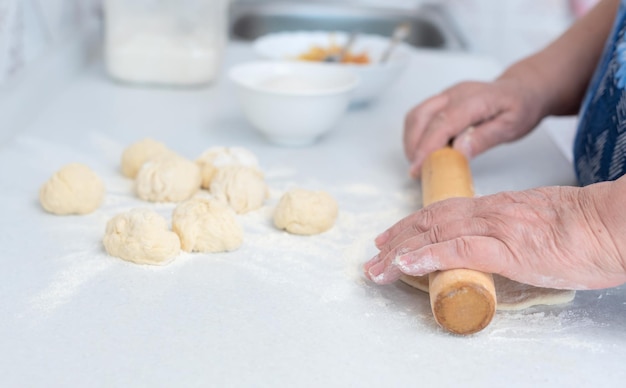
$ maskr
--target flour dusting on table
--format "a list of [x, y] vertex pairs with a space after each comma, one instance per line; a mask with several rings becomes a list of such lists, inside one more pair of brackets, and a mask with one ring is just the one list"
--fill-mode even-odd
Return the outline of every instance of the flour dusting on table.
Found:
[[[237, 217], [244, 229], [244, 244], [238, 251], [231, 253], [209, 254], [182, 254], [166, 267], [135, 267], [151, 273], [175, 273], [198, 260], [235, 268], [243, 275], [255, 278], [266, 284], [286, 289], [298, 289], [321, 302], [341, 309], [342, 303], [358, 303], [353, 308], [361, 310], [364, 319], [384, 320], [393, 325], [413, 328], [417, 335], [440, 335], [445, 334], [435, 325], [427, 297], [399, 285], [377, 286], [364, 279], [361, 266], [377, 252], [373, 239], [381, 232], [421, 206], [421, 198], [418, 185], [407, 179], [407, 184], [394, 191], [384, 190], [372, 184], [355, 181], [330, 186], [323, 181], [302, 178], [291, 167], [277, 167], [264, 172], [270, 189], [270, 197], [262, 208]], [[100, 242], [106, 221], [118, 213], [137, 207], [150, 207], [170, 221], [175, 204], [142, 202], [133, 195], [133, 182], [121, 176], [117, 165], [110, 165], [115, 153], [115, 144], [104, 140], [105, 161], [87, 156], [106, 182], [107, 194], [103, 207], [87, 218], [74, 218], [72, 223], [60, 222], [54, 225], [54, 233], [66, 239], [66, 256], [54, 258], [60, 265], [49, 283], [30, 299], [30, 314], [52, 314], [79, 293], [82, 288], [118, 267], [129, 265], [104, 254]], [[592, 342], [576, 341], [570, 332], [598, 324], [584, 314], [568, 312], [566, 308], [555, 313], [548, 309], [540, 312], [498, 313], [489, 327], [470, 341], [507, 342], [541, 341], [548, 332], [553, 340], [571, 348], [581, 348], [592, 351], [603, 351]], [[272, 221], [273, 210], [282, 194], [294, 187], [328, 191], [339, 202], [339, 216], [334, 226], [328, 232], [312, 236], [298, 236], [276, 229]], [[47, 147], [36, 139], [26, 138], [21, 141], [26, 148], [41, 150]], [[57, 164], [48, 157], [47, 164]]]

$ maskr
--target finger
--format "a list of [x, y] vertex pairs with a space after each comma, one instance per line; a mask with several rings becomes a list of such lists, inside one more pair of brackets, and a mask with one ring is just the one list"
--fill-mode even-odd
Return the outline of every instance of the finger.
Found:
[[488, 273], [500, 273], [508, 260], [509, 252], [501, 241], [490, 237], [476, 236], [466, 236], [440, 243], [428, 245], [420, 249], [400, 255], [395, 261], [397, 267], [401, 272], [411, 276], [422, 276], [437, 270], [445, 270], [461, 268], [471, 269]]
[[459, 151], [469, 159], [474, 157], [495, 146], [516, 139], [516, 131], [511, 131], [511, 125], [502, 120], [492, 120], [476, 126], [470, 127], [457, 136], [453, 142], [453, 148]]
[[[437, 246], [441, 244], [445, 244], [451, 241], [462, 241], [463, 239], [480, 237], [484, 238], [490, 234], [491, 229], [487, 221], [481, 218], [472, 218], [452, 222], [444, 225], [435, 225], [427, 231], [411, 238], [405, 241], [392, 249], [387, 253], [381, 252], [378, 256], [378, 262], [367, 270], [367, 277], [375, 282], [379, 284], [386, 284], [397, 280], [401, 272], [405, 272], [402, 266], [404, 258], [431, 246]], [[416, 265], [415, 269], [427, 273], [441, 269], [441, 261], [431, 257], [427, 257]], [[490, 238], [495, 241], [500, 241], [494, 238]]]
[[398, 258], [404, 255], [408, 252], [412, 252], [433, 244], [441, 243], [463, 237], [472, 236], [492, 236], [493, 230], [494, 229], [486, 219], [470, 217], [471, 218], [460, 219], [441, 224], [436, 224], [422, 233], [416, 234], [401, 234], [381, 251], [378, 256], [381, 261], [395, 262]]
[[[444, 224], [446, 228], [451, 223], [464, 220], [471, 223], [474, 212], [473, 210], [474, 206], [457, 205], [458, 202], [465, 203], [471, 202], [466, 200], [460, 201], [452, 200], [445, 203], [437, 203], [440, 205], [424, 208], [421, 212], [421, 217], [411, 224], [397, 232], [380, 249], [382, 251], [390, 247], [399, 246], [403, 242], [412, 238], [422, 233], [427, 232], [431, 232], [439, 230]], [[440, 213], [436, 215], [431, 215], [436, 212]], [[443, 208], [443, 212], [439, 210]]]
[[487, 104], [480, 98], [474, 99], [464, 99], [462, 105], [456, 104], [447, 106], [446, 109], [439, 111], [424, 130], [415, 148], [415, 152], [410, 170], [412, 176], [419, 176], [421, 167], [426, 157], [435, 151], [445, 146], [454, 137], [468, 128], [475, 125], [486, 121], [494, 117], [494, 112], [490, 111]]
[[363, 267], [364, 272], [366, 272], [367, 273], [371, 267], [375, 265], [384, 259], [384, 257], [382, 257], [378, 254], [364, 264]]
[[415, 148], [424, 130], [433, 117], [449, 103], [449, 97], [445, 94], [439, 94], [426, 100], [410, 111], [407, 115], [405, 120], [404, 137], [403, 141], [404, 145], [405, 154], [409, 162], [413, 160]]
[[395, 239], [402, 239], [401, 234], [406, 239], [408, 236], [421, 233], [431, 228], [433, 225], [447, 223], [458, 219], [470, 217], [474, 214], [478, 200], [471, 198], [451, 198], [437, 202], [425, 207], [401, 220], [376, 237], [375, 241], [376, 245], [379, 249], [383, 249], [384, 245]]
[[396, 266], [395, 264], [389, 261], [381, 261], [375, 265], [370, 268], [366, 273], [366, 277], [372, 281], [378, 284], [388, 284], [393, 282], [400, 278], [401, 272]]

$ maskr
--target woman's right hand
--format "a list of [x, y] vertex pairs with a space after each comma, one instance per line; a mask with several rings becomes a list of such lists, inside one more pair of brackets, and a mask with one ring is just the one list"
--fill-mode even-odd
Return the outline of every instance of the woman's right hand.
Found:
[[410, 172], [413, 177], [418, 177], [424, 159], [431, 153], [453, 141], [452, 146], [464, 154], [469, 159], [496, 145], [520, 138], [532, 130], [544, 116], [541, 95], [534, 92], [530, 84], [519, 78], [505, 75], [492, 82], [462, 82], [424, 101], [409, 112], [406, 117], [404, 132], [404, 144], [406, 156], [411, 163]]

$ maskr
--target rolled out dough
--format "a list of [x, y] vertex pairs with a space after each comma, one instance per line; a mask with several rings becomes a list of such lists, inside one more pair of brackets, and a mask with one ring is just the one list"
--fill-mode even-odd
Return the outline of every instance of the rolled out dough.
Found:
[[[567, 303], [573, 300], [575, 296], [575, 291], [571, 290], [564, 290], [536, 287], [514, 281], [502, 276], [494, 274], [494, 283], [496, 291], [497, 305], [496, 310], [520, 310], [539, 305], [554, 305]], [[417, 277], [405, 275], [402, 275], [400, 279], [405, 283], [424, 292], [428, 292], [429, 284], [428, 276], [421, 276]]]

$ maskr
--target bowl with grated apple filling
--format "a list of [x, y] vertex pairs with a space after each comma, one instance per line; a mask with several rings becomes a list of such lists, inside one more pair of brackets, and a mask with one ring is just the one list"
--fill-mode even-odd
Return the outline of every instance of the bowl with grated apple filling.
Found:
[[295, 31], [268, 34], [257, 39], [253, 45], [254, 50], [260, 58], [281, 61], [314, 62], [348, 69], [357, 75], [361, 81], [359, 85], [353, 93], [352, 100], [352, 105], [358, 105], [370, 103], [381, 97], [393, 84], [409, 63], [412, 49], [408, 45], [401, 43], [397, 44], [386, 61], [380, 61], [391, 42], [390, 38], [371, 34], [357, 34], [353, 41], [345, 51], [344, 48], [349, 41], [351, 34], [347, 32], [337, 31]]

